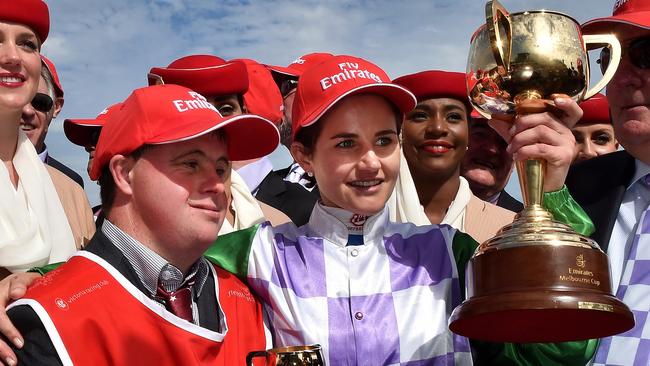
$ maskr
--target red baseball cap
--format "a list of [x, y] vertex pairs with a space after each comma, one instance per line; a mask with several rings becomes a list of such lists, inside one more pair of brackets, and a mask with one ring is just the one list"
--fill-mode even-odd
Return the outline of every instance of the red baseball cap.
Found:
[[299, 57], [291, 63], [286, 67], [279, 66], [267, 65], [272, 71], [283, 75], [283, 76], [290, 77], [299, 78], [307, 69], [324, 61], [335, 56], [330, 53], [310, 53]]
[[92, 138], [94, 133], [101, 129], [108, 120], [109, 120], [110, 116], [120, 109], [122, 103], [116, 103], [106, 108], [93, 119], [65, 119], [63, 124], [65, 136], [74, 144], [84, 147], [93, 143]]
[[317, 66], [310, 68], [301, 75], [293, 104], [292, 117], [292, 135], [294, 139], [299, 130], [314, 123], [335, 104], [346, 96], [357, 94], [374, 94], [383, 96], [391, 102], [403, 113], [409, 112], [416, 106], [416, 100], [412, 93], [406, 89], [392, 82], [386, 73], [376, 65], [358, 57], [343, 55], [331, 57]]
[[229, 62], [216, 56], [208, 55], [191, 55], [175, 60], [167, 67], [154, 67], [149, 71], [148, 80], [149, 85], [164, 84], [174, 84], [184, 86], [200, 93], [207, 97], [232, 94], [243, 95], [248, 89], [248, 77], [246, 67], [242, 62]]
[[248, 89], [243, 95], [244, 103], [248, 112], [257, 115], [261, 116], [271, 121], [277, 125], [279, 125], [283, 117], [283, 100], [278, 87], [273, 78], [270, 71], [263, 65], [253, 60], [247, 59], [237, 59], [230, 62], [238, 61], [244, 63], [247, 69], [249, 82]]
[[589, 99], [580, 103], [579, 105], [583, 111], [583, 115], [578, 124], [598, 124], [602, 123], [607, 124], [611, 124], [609, 105], [605, 95], [598, 93]]
[[646, 0], [615, 0], [612, 15], [613, 16], [594, 19], [587, 22], [582, 25], [582, 31], [586, 34], [607, 33], [611, 33], [613, 27], [617, 24], [622, 24], [644, 28], [650, 28], [650, 1]]
[[64, 93], [58, 74], [55, 66], [53, 62], [43, 55], [41, 57], [43, 64], [48, 70], [52, 76], [52, 80], [54, 85], [55, 93], [57, 97], [63, 97]]
[[90, 179], [97, 180], [103, 169], [114, 155], [120, 154], [127, 155], [144, 145], [164, 144], [190, 140], [223, 127], [227, 136], [229, 158], [233, 160], [245, 160], [260, 157], [271, 153], [279, 144], [279, 133], [273, 123], [259, 116], [248, 114], [228, 117], [224, 117], [200, 94], [182, 86], [167, 84], [136, 89], [110, 117], [109, 121], [104, 126], [97, 145], [95, 158], [90, 174]]
[[39, 39], [42, 45], [45, 41], [49, 33], [50, 21], [48, 5], [42, 0], [0, 0], [0, 21], [7, 21], [25, 25], [32, 29]]
[[435, 70], [430, 70], [402, 76], [396, 79], [393, 82], [406, 88], [412, 92], [416, 97], [418, 101], [435, 98], [451, 98], [456, 99], [464, 103], [467, 107], [468, 113], [473, 110], [470, 104], [467, 92], [466, 81], [466, 74], [459, 72], [451, 72]]

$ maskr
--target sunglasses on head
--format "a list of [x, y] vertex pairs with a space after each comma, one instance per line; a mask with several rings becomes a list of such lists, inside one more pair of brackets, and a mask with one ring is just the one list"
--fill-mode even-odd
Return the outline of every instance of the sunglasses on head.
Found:
[[[631, 63], [636, 67], [640, 69], [650, 69], [650, 37], [643, 37], [635, 39], [629, 43], [629, 46], [622, 48], [622, 58], [627, 54]], [[600, 56], [597, 62], [600, 66], [601, 72], [604, 74], [609, 64], [611, 57], [611, 51], [609, 47], [606, 47], [601, 50]]]
[[52, 108], [54, 104], [53, 99], [49, 95], [42, 93], [37, 93], [34, 97], [31, 102], [32, 107], [36, 110], [40, 112], [45, 113], [49, 112]]
[[286, 79], [281, 83], [280, 87], [280, 91], [282, 96], [285, 97], [290, 93], [297, 88], [298, 80], [296, 79]]

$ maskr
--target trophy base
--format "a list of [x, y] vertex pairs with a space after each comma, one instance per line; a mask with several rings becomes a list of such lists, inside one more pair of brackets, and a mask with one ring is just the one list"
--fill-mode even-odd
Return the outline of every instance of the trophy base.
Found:
[[472, 339], [496, 342], [513, 342], [518, 343], [571, 341], [606, 337], [629, 330], [634, 326], [634, 317], [626, 305], [612, 295], [607, 257], [594, 241], [579, 234], [566, 225], [552, 220], [549, 214], [538, 207], [529, 207], [517, 216], [515, 222], [503, 228], [495, 237], [480, 245], [468, 265], [466, 272], [467, 300], [452, 312], [449, 328], [454, 332]]
[[495, 342], [531, 343], [536, 342], [561, 342], [600, 338], [624, 332], [634, 326], [634, 319], [625, 305], [611, 295], [593, 294], [571, 291], [546, 291], [530, 290], [473, 298], [454, 310], [450, 322], [450, 330], [472, 339]]

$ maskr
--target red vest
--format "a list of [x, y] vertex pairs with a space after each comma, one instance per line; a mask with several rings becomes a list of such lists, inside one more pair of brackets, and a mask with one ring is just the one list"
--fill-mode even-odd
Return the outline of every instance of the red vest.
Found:
[[25, 297], [11, 306], [26, 304], [32, 307], [43, 322], [63, 364], [88, 365], [98, 366], [105, 365], [202, 365], [219, 366], [244, 365], [246, 355], [249, 351], [266, 349], [261, 305], [244, 284], [231, 274], [215, 266], [219, 306], [225, 315], [220, 316], [222, 333], [217, 333], [190, 323], [173, 315], [137, 289], [113, 267], [92, 253], [81, 251], [66, 263], [37, 281], [28, 291]]

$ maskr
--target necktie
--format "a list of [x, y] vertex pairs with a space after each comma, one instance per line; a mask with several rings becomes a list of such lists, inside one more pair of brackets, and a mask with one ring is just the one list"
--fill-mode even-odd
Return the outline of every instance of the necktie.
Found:
[[[650, 203], [641, 215], [625, 266], [624, 273], [616, 295], [620, 299], [627, 305], [634, 314], [635, 322], [635, 327], [624, 333], [615, 336], [602, 339], [597, 353], [594, 360], [594, 365], [622, 364], [635, 366], [640, 365], [648, 366], [647, 362], [650, 357], [650, 310], [650, 273]], [[650, 174], [640, 179], [643, 184], [650, 188]]]
[[159, 283], [157, 289], [156, 297], [163, 302], [167, 310], [177, 316], [190, 322], [193, 322], [192, 303], [192, 292], [191, 287], [195, 281], [191, 281], [184, 284], [175, 291], [169, 292]]

